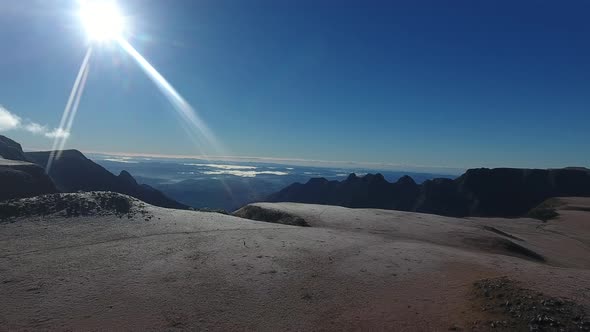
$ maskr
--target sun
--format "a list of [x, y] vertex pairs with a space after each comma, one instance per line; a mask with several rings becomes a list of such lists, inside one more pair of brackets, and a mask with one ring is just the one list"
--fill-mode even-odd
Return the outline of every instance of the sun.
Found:
[[85, 1], [80, 1], [80, 10], [79, 15], [89, 39], [94, 42], [106, 42], [116, 40], [122, 37], [125, 31], [125, 21], [114, 1], [102, 0], [87, 0]]

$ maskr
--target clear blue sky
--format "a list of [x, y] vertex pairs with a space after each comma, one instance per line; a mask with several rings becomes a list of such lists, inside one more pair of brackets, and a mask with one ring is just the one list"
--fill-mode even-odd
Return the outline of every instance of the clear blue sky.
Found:
[[[294, 158], [456, 167], [503, 166], [531, 167], [590, 166], [590, 1], [293, 1], [289, 0], [247, 1], [196, 1], [118, 0], [122, 11], [129, 16], [133, 36], [128, 40], [179, 90], [221, 141], [230, 155]], [[21, 0], [0, 2], [0, 105], [17, 116], [53, 128], [57, 126], [88, 43], [76, 17], [76, 0], [64, 1]], [[102, 47], [93, 56], [86, 90], [67, 146], [83, 150], [186, 155], [198, 153], [169, 104], [130, 57], [116, 47]], [[2, 132], [31, 148], [50, 148], [51, 139], [16, 129]]]

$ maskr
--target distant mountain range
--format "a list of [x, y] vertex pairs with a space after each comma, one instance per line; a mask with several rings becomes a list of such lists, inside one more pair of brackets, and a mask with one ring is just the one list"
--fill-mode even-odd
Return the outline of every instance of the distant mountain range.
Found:
[[[224, 170], [231, 167], [231, 171], [243, 170], [247, 166], [183, 164], [191, 177], [200, 172], [206, 175], [210, 173], [221, 178], [189, 179], [161, 184], [157, 179], [140, 178], [145, 182], [158, 186], [158, 190], [148, 184], [139, 184], [127, 170], [120, 169], [117, 176], [76, 150], [64, 150], [47, 175], [44, 169], [51, 152], [23, 152], [20, 144], [0, 134], [0, 200], [60, 192], [95, 191], [111, 191], [129, 195], [156, 206], [187, 210], [188, 206], [235, 209], [245, 204], [258, 201], [311, 203], [359, 208], [376, 208], [427, 213], [458, 217], [470, 216], [511, 217], [522, 216], [548, 198], [560, 196], [590, 196], [590, 170], [583, 168], [544, 169], [487, 168], [471, 169], [457, 178], [434, 178], [418, 183], [410, 176], [403, 176], [394, 182], [388, 182], [382, 174], [370, 174], [360, 177], [353, 173], [342, 181], [312, 178], [304, 184], [296, 182], [273, 194], [268, 194], [286, 185], [285, 181], [304, 178], [305, 174], [288, 175], [287, 171], [281, 171], [282, 176], [268, 175], [269, 171], [259, 171], [261, 178], [255, 177], [242, 178], [231, 175], [220, 175], [221, 171], [213, 171], [209, 168]], [[159, 168], [165, 169], [167, 174], [176, 172], [178, 165], [153, 163]], [[141, 163], [127, 165], [135, 170], [145, 170]], [[191, 167], [210, 167], [202, 171]], [[249, 171], [259, 167], [248, 166]], [[284, 168], [290, 171], [294, 168]]]
[[381, 174], [371, 174], [361, 177], [352, 174], [344, 181], [329, 181], [324, 178], [314, 178], [304, 184], [295, 183], [268, 197], [267, 202], [291, 202], [310, 203], [360, 208], [378, 208], [427, 213], [458, 217], [471, 216], [490, 216], [507, 217], [522, 216], [548, 198], [559, 196], [590, 196], [590, 170], [584, 168], [544, 169], [529, 169], [499, 168], [493, 169], [482, 168], [469, 170], [456, 179], [439, 178], [426, 181], [418, 185], [411, 177], [405, 176], [393, 183], [387, 182]]
[[[303, 166], [258, 162], [212, 161], [193, 159], [175, 159], [131, 157], [123, 157], [95, 154], [88, 157], [113, 173], [118, 174], [123, 170], [129, 171], [138, 182], [147, 184], [159, 190], [172, 199], [195, 208], [222, 209], [228, 211], [234, 211], [249, 203], [262, 201], [270, 195], [295, 182], [303, 183], [314, 177], [323, 177], [334, 180], [344, 180], [351, 171], [366, 175], [370, 170], [359, 168], [354, 169], [354, 171], [340, 168]], [[452, 175], [415, 172], [405, 172], [394, 170], [381, 170], [380, 172], [388, 181], [395, 181], [406, 174], [411, 176], [418, 184], [426, 180], [441, 177], [456, 177]]]
[[[0, 192], [0, 199], [34, 196], [45, 193], [62, 192], [93, 191], [111, 191], [129, 195], [156, 206], [180, 209], [185, 209], [189, 207], [169, 198], [161, 192], [147, 185], [138, 184], [131, 174], [124, 170], [117, 176], [113, 174], [84, 156], [79, 150], [64, 150], [59, 159], [55, 160], [47, 177], [44, 170], [50, 155], [50, 151], [38, 152], [24, 152], [18, 143], [0, 134], [0, 156], [5, 159], [0, 164], [0, 178], [3, 184], [3, 188]], [[7, 182], [11, 186], [5, 186]]]

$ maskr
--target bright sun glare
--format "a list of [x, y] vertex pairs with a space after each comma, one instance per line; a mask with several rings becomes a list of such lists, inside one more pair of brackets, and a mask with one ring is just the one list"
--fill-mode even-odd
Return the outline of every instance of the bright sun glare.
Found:
[[121, 38], [125, 30], [125, 22], [117, 6], [114, 1], [102, 0], [87, 0], [85, 1], [80, 1], [80, 12], [79, 14], [87, 34], [91, 41], [112, 41]]
[[213, 134], [191, 106], [163, 76], [126, 40], [125, 35], [128, 31], [125, 20], [114, 0], [79, 0], [79, 17], [91, 42], [78, 73], [62, 116], [59, 129], [68, 134], [55, 137], [51, 154], [48, 159], [46, 170], [48, 174], [54, 160], [58, 158], [64, 148], [74, 121], [84, 89], [89, 70], [90, 60], [94, 44], [104, 42], [114, 42], [123, 48], [128, 54], [134, 58], [144, 71], [170, 101], [175, 110], [184, 122], [192, 138], [200, 145], [199, 139], [203, 139], [207, 146], [212, 146], [218, 151], [222, 151], [222, 147]]

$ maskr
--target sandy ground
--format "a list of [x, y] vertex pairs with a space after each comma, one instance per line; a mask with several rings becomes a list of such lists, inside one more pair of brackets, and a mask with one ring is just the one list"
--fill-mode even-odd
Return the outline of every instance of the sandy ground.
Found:
[[590, 207], [589, 199], [566, 199], [559, 218], [545, 223], [530, 219], [461, 219], [414, 213], [290, 203], [261, 203], [256, 206], [287, 212], [304, 218], [311, 227], [290, 226], [249, 220], [220, 214], [166, 209], [147, 206], [151, 219], [141, 215], [120, 218], [115, 216], [79, 217], [33, 217], [0, 224], [0, 330], [94, 330], [115, 329], [138, 330], [354, 330], [445, 331], [450, 329], [487, 330], [487, 325], [473, 323], [494, 318], [492, 314], [482, 311], [472, 292], [472, 283], [481, 278], [503, 276], [519, 281], [526, 287], [553, 296], [566, 297], [586, 306], [590, 306], [590, 212], [570, 207]]

